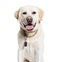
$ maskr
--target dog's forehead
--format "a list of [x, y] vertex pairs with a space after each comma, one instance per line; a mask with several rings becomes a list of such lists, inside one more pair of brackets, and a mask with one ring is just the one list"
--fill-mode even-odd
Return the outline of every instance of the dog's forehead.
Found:
[[21, 7], [20, 10], [23, 11], [37, 11], [39, 9], [37, 7], [31, 6], [27, 6], [25, 7]]

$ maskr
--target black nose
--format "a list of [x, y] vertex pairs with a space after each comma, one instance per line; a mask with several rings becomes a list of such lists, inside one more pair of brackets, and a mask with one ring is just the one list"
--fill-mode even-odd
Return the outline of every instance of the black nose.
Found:
[[33, 19], [32, 18], [31, 16], [28, 16], [26, 19], [29, 25], [30, 24], [31, 24]]

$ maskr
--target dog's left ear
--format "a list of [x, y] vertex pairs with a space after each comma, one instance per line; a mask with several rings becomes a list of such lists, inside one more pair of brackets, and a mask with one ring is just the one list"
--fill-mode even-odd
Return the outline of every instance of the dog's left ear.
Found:
[[38, 22], [40, 23], [42, 19], [44, 14], [43, 9], [42, 11], [39, 7], [38, 11], [39, 15], [39, 21]]
[[19, 17], [19, 13], [20, 9], [16, 11], [14, 15], [17, 20]]

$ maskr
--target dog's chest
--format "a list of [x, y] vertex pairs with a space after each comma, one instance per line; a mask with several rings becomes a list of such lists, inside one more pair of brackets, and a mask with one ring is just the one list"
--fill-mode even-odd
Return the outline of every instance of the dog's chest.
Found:
[[39, 35], [32, 37], [26, 37], [26, 40], [24, 36], [21, 35], [17, 37], [20, 37], [18, 38], [19, 42], [19, 46], [22, 48], [26, 47], [33, 48], [35, 49], [39, 47], [41, 43], [41, 36], [37, 36]]
[[[40, 47], [38, 38], [27, 38], [26, 43], [27, 41], [27, 45], [26, 47], [25, 45], [23, 51], [24, 49], [25, 53], [26, 56], [31, 55], [32, 56], [33, 54], [33, 57], [35, 53], [38, 49], [39, 51], [39, 45]], [[25, 41], [25, 40], [24, 39], [24, 41]]]
[[26, 38], [26, 41], [24, 38], [24, 43], [25, 41], [27, 45], [24, 47], [30, 47], [34, 48], [38, 46], [39, 42], [38, 38]]
[[27, 46], [24, 46], [24, 50], [25, 56], [30, 57], [32, 56], [33, 59], [35, 52], [38, 48], [39, 44], [38, 46], [38, 42], [37, 39], [32, 40], [34, 39], [32, 38], [27, 38], [26, 43], [27, 41]]

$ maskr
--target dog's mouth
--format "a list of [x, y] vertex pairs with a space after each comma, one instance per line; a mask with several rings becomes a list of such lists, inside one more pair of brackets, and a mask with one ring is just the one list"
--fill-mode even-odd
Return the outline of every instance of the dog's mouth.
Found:
[[29, 24], [23, 26], [28, 30], [28, 31], [33, 30], [36, 25], [36, 23], [34, 24]]

